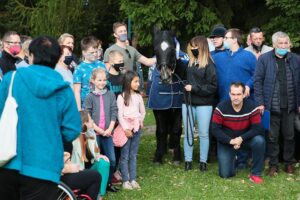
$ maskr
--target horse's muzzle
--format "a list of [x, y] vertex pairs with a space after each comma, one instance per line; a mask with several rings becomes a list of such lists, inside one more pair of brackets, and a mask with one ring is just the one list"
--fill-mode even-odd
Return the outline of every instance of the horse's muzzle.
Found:
[[161, 67], [160, 74], [161, 79], [163, 84], [171, 84], [172, 82], [172, 75], [173, 71], [166, 65], [162, 65]]

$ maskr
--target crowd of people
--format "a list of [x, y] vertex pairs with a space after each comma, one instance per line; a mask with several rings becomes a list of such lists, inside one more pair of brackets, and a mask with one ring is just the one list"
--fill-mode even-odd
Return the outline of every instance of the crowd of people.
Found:
[[[9, 30], [2, 38], [2, 48], [0, 62], [0, 114], [3, 111], [13, 73], [15, 72], [12, 94], [18, 104], [17, 155], [0, 170], [0, 196], [9, 199], [53, 199], [57, 185], [61, 180], [72, 189], [82, 189], [93, 199], [102, 199], [107, 191], [116, 192], [120, 189], [115, 184], [121, 184], [124, 190], [142, 189], [137, 180], [137, 155], [145, 113], [144, 102], [140, 91], [142, 87], [140, 65], [155, 66], [156, 58], [146, 58], [128, 43], [126, 24], [117, 22], [112, 25], [115, 43], [103, 52], [101, 40], [93, 36], [88, 36], [81, 39], [81, 54], [80, 58], [73, 53], [75, 39], [73, 35], [65, 32], [56, 40], [48, 36], [41, 36], [34, 39]], [[195, 122], [198, 126], [200, 149], [199, 168], [201, 172], [207, 172], [210, 144], [216, 144], [220, 178], [228, 178], [234, 176], [237, 170], [247, 169], [251, 159], [249, 179], [257, 184], [263, 183], [264, 160], [269, 160], [269, 168], [268, 175], [272, 177], [279, 173], [280, 147], [282, 145], [282, 159], [284, 163], [284, 171], [290, 174], [294, 173], [294, 164], [295, 140], [294, 121], [300, 111], [300, 59], [298, 55], [291, 52], [292, 44], [288, 35], [280, 31], [272, 34], [272, 48], [264, 44], [264, 32], [257, 27], [250, 29], [248, 46], [244, 49], [241, 31], [237, 28], [227, 29], [220, 24], [213, 28], [209, 38], [200, 35], [192, 38], [187, 45], [188, 62], [185, 77], [186, 82], [183, 91], [189, 98], [182, 101], [182, 115], [184, 138], [184, 170], [192, 170]]]

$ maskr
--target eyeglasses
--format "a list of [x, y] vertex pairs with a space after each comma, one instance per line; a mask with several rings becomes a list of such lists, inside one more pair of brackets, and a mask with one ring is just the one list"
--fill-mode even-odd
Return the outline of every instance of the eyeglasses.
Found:
[[250, 29], [250, 34], [253, 33], [259, 33], [263, 31], [259, 28], [257, 27], [253, 27], [255, 28]]
[[224, 38], [225, 40], [230, 39], [234, 39], [234, 37], [227, 37], [225, 36]]
[[7, 43], [11, 45], [12, 44], [16, 45], [20, 45], [22, 43], [20, 42], [16, 42], [8, 41], [4, 41]]
[[131, 59], [131, 55], [128, 49], [126, 47], [125, 51], [128, 55], [128, 58]]

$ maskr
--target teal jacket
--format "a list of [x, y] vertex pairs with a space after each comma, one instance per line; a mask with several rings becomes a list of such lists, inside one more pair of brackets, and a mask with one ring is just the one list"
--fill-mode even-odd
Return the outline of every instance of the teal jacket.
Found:
[[[63, 159], [63, 141], [72, 141], [81, 133], [81, 121], [72, 90], [67, 82], [65, 82], [59, 73], [48, 67], [36, 65], [32, 65], [27, 68], [20, 68], [16, 72], [11, 95], [15, 98], [18, 105], [17, 111], [18, 115], [17, 136], [17, 156], [12, 159], [4, 168], [17, 170], [20, 174], [34, 178], [51, 181], [57, 183], [59, 182], [62, 168], [64, 164]], [[2, 114], [12, 74], [11, 71], [4, 76], [0, 86], [0, 116]]]

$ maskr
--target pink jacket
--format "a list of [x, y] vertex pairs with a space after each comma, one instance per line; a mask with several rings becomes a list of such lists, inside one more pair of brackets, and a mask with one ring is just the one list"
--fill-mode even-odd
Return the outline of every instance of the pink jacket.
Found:
[[133, 132], [137, 132], [143, 124], [144, 119], [146, 114], [145, 109], [144, 103], [141, 95], [137, 93], [131, 94], [131, 98], [128, 106], [125, 106], [124, 102], [124, 98], [120, 94], [117, 99], [118, 113], [118, 120], [122, 128], [125, 130], [130, 129], [128, 130], [133, 130]]

